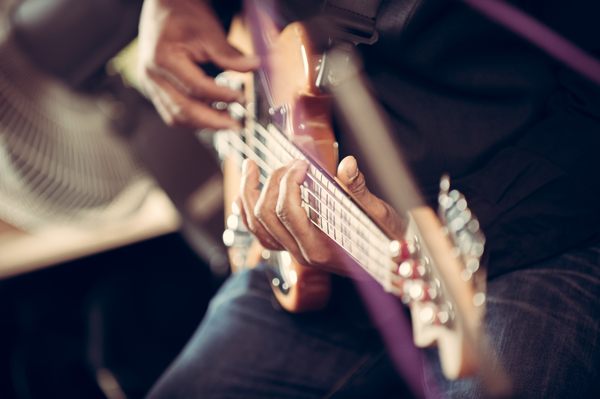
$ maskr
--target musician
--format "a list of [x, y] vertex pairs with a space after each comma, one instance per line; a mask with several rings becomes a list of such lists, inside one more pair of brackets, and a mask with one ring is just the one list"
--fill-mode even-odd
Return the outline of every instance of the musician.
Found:
[[[384, 0], [377, 16], [378, 42], [359, 46], [373, 87], [389, 116], [415, 178], [432, 205], [440, 175], [449, 171], [455, 187], [465, 194], [487, 237], [488, 272], [486, 328], [503, 366], [520, 396], [530, 398], [580, 398], [592, 394], [600, 372], [600, 209], [598, 205], [600, 166], [600, 89], [458, 2], [447, 0]], [[204, 321], [182, 353], [152, 389], [149, 398], [186, 397], [220, 398], [285, 397], [302, 398], [397, 397], [402, 385], [377, 334], [346, 278], [335, 278], [332, 303], [323, 311], [306, 314], [289, 314], [273, 305], [271, 291], [262, 267], [232, 276], [213, 300]], [[197, 64], [212, 63], [223, 69], [248, 72], [258, 67], [259, 59], [244, 56], [227, 43], [221, 17], [206, 0], [146, 0], [140, 25], [140, 70], [144, 86], [166, 124], [199, 128], [240, 128], [238, 123], [209, 105], [215, 101], [241, 101], [242, 93], [217, 86]], [[305, 177], [306, 163], [295, 162], [276, 171], [259, 193], [257, 165], [248, 160], [244, 166], [239, 205], [248, 228], [267, 249], [287, 249], [298, 262], [344, 276], [352, 272], [331, 241], [308, 221], [300, 205], [299, 186]], [[514, 2], [596, 55], [600, 54], [599, 3], [525, 0]], [[378, 219], [400, 235], [405, 224], [392, 208], [368, 190], [368, 180], [354, 156], [340, 162], [338, 177]], [[479, 378], [455, 382], [444, 381], [435, 357], [427, 350], [426, 372], [428, 395], [473, 399], [483, 395]], [[282, 23], [305, 16], [322, 2], [314, 0], [295, 8], [293, 2], [281, 2]], [[341, 136], [341, 152], [351, 154], [351, 144]]]

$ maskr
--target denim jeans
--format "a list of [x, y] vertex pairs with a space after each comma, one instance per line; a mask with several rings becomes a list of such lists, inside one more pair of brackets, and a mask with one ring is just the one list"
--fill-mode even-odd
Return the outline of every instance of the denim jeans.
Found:
[[[178, 398], [410, 398], [375, 330], [354, 320], [334, 305], [321, 312], [294, 315], [284, 311], [275, 303], [263, 269], [256, 269], [231, 277], [212, 301], [205, 319], [182, 352], [151, 390], [148, 399]], [[488, 282], [486, 325], [490, 340], [519, 397], [532, 398], [572, 398], [593, 397], [600, 375], [600, 247], [575, 250], [525, 269], [499, 276]], [[443, 379], [434, 348], [424, 351], [425, 363], [425, 390], [431, 398], [479, 398], [485, 396], [479, 378], [451, 382]]]

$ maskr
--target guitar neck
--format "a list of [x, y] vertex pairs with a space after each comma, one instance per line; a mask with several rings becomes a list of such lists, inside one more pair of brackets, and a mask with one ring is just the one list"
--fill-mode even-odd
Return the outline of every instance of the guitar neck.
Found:
[[301, 187], [302, 205], [313, 224], [330, 237], [334, 241], [367, 272], [381, 284], [385, 290], [392, 292], [400, 292], [392, 283], [398, 277], [393, 273], [398, 267], [390, 258], [390, 245], [392, 240], [367, 214], [351, 197], [341, 185], [314, 160], [270, 123], [266, 129], [254, 122], [254, 132], [244, 128], [241, 134], [226, 130], [216, 132], [215, 145], [221, 157], [228, 157], [240, 165], [247, 158], [253, 160], [260, 169], [259, 181], [262, 186], [273, 171], [295, 160], [302, 160], [308, 163], [307, 177]]

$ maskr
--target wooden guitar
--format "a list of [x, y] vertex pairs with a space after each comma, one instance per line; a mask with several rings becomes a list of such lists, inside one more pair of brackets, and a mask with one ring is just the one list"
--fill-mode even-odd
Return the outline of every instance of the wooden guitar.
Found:
[[[234, 117], [245, 119], [242, 133], [224, 130], [215, 133], [215, 146], [224, 161], [225, 189], [227, 228], [223, 239], [231, 248], [230, 256], [232, 268], [253, 267], [261, 261], [269, 263], [269, 277], [275, 294], [281, 305], [290, 312], [301, 312], [321, 309], [326, 305], [331, 294], [331, 279], [329, 274], [317, 269], [299, 265], [288, 253], [264, 250], [244, 229], [233, 201], [239, 190], [241, 162], [246, 158], [254, 159], [260, 170], [260, 182], [264, 182], [271, 172], [295, 159], [306, 160], [310, 166], [302, 190], [302, 201], [308, 218], [334, 241], [387, 291], [395, 295], [411, 309], [415, 345], [422, 347], [437, 343], [444, 372], [451, 379], [473, 375], [478, 370], [478, 359], [463, 326], [478, 327], [484, 308], [483, 277], [479, 269], [479, 261], [483, 251], [484, 238], [462, 195], [454, 190], [450, 192], [448, 179], [442, 179], [439, 217], [427, 206], [409, 211], [406, 235], [398, 237], [374, 219], [335, 177], [337, 162], [337, 146], [331, 124], [331, 98], [320, 91], [315, 84], [322, 58], [310, 40], [305, 26], [300, 23], [290, 24], [281, 32], [268, 18], [264, 18], [262, 36], [269, 49], [264, 68], [253, 74], [239, 74], [227, 72], [217, 77], [217, 83], [233, 87], [243, 84], [247, 100], [246, 107], [239, 104], [215, 104], [219, 108], [227, 108]], [[237, 19], [230, 30], [230, 41], [244, 52], [252, 52], [252, 44], [242, 19]]]

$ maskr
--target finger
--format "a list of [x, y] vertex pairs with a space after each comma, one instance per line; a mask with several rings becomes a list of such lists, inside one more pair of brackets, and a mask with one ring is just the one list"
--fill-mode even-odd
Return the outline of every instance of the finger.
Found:
[[308, 265], [315, 266], [323, 270], [349, 277], [363, 279], [368, 277], [354, 261], [322, 231], [309, 220], [302, 205], [300, 186], [306, 177], [307, 164], [301, 161], [294, 164], [280, 183], [281, 194], [276, 209], [279, 218], [295, 239]]
[[260, 66], [260, 58], [256, 56], [246, 56], [232, 46], [225, 40], [219, 40], [214, 42], [207, 48], [207, 52], [211, 61], [220, 68], [224, 70], [231, 70], [241, 72], [247, 72], [255, 70]]
[[265, 184], [254, 209], [254, 215], [260, 221], [263, 226], [275, 240], [283, 246], [295, 258], [302, 263], [306, 263], [298, 246], [294, 238], [280, 221], [276, 213], [276, 206], [278, 201], [280, 182], [282, 178], [287, 172], [292, 165], [287, 165], [277, 170], [272, 173]]
[[159, 102], [164, 109], [161, 116], [167, 125], [172, 126], [191, 128], [208, 128], [219, 129], [228, 128], [237, 130], [241, 129], [241, 124], [230, 117], [226, 112], [222, 112], [214, 109], [208, 105], [196, 100], [188, 98], [183, 95], [176, 89], [167, 80], [155, 74], [152, 78], [152, 83], [146, 85], [146, 90], [154, 103]]
[[258, 189], [259, 183], [259, 170], [257, 166], [252, 160], [246, 159], [243, 165], [242, 178], [240, 194], [244, 210], [245, 219], [245, 224], [247, 228], [259, 241], [265, 248], [273, 250], [282, 250], [283, 248], [268, 232], [259, 220], [255, 217], [254, 212], [260, 193]]
[[148, 84], [144, 89], [146, 96], [151, 100], [157, 111], [162, 120], [168, 125], [169, 125], [168, 121], [171, 120], [170, 112], [168, 111], [167, 107], [164, 103], [162, 96], [158, 95], [155, 89]]
[[297, 242], [303, 256], [310, 265], [323, 265], [330, 262], [330, 252], [325, 244], [329, 244], [329, 239], [323, 232], [313, 225], [307, 216], [305, 210], [302, 206], [301, 192], [300, 185], [304, 182], [308, 166], [306, 162], [300, 161], [296, 161], [292, 166], [280, 182], [280, 193], [276, 207], [276, 211], [278, 218]]
[[170, 57], [156, 72], [164, 77], [185, 96], [202, 100], [215, 101], [231, 102], [235, 101], [243, 103], [244, 99], [242, 91], [233, 90], [227, 87], [218, 86], [212, 77], [207, 76], [201, 68], [194, 62], [189, 57], [186, 53], [180, 53]]
[[348, 156], [341, 161], [338, 167], [337, 177], [371, 214], [395, 233], [402, 236], [404, 229], [404, 223], [398, 214], [385, 202], [374, 195], [368, 190], [364, 176], [359, 170], [356, 159], [352, 156]]
[[301, 191], [300, 187], [306, 177], [307, 164], [301, 161], [295, 163], [282, 180], [280, 184], [280, 190], [281, 194], [277, 206], [277, 215], [296, 240], [304, 257], [309, 265], [316, 266], [322, 270], [361, 280], [372, 278], [352, 260], [342, 248], [330, 240], [328, 236], [311, 222], [302, 206]]

